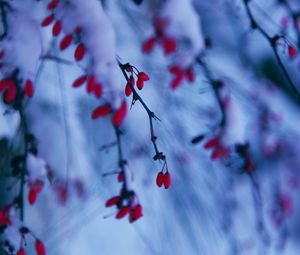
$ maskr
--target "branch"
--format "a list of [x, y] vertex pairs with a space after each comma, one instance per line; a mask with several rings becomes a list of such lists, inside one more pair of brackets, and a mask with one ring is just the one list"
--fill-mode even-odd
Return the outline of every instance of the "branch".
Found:
[[7, 36], [8, 26], [7, 21], [7, 17], [5, 8], [9, 6], [6, 2], [2, 1], [1, 0], [0, 5], [1, 20], [3, 27], [3, 32], [0, 36], [0, 41], [1, 41]]
[[297, 89], [295, 84], [293, 82], [288, 73], [288, 72], [285, 67], [280, 58], [276, 45], [277, 41], [283, 36], [276, 35], [273, 37], [269, 36], [267, 32], [258, 24], [253, 15], [249, 7], [249, 2], [252, 0], [243, 0], [244, 5], [246, 9], [246, 12], [250, 20], [252, 29], [257, 29], [266, 39], [270, 44], [275, 56], [279, 66], [280, 67], [290, 86], [293, 92], [296, 96], [298, 102], [300, 102], [300, 94]]
[[20, 220], [23, 221], [24, 219], [24, 187], [25, 181], [26, 167], [26, 163], [28, 151], [29, 148], [27, 140], [28, 128], [24, 111], [23, 107], [21, 104], [19, 111], [19, 113], [21, 121], [21, 125], [23, 130], [24, 148], [24, 154], [23, 165], [21, 174], [20, 187], [18, 198], [19, 199], [17, 199], [20, 210]]
[[283, 4], [287, 10], [290, 14], [293, 20], [293, 25], [297, 33], [298, 37], [298, 48], [300, 45], [300, 31], [299, 27], [297, 23], [299, 22], [300, 15], [300, 11], [294, 11], [290, 4], [288, 0], [279, 0], [280, 4]]
[[130, 65], [128, 63], [126, 64], [122, 64], [118, 61], [119, 66], [123, 74], [133, 93], [133, 101], [138, 101], [140, 102], [147, 113], [148, 114], [150, 126], [151, 140], [152, 143], [155, 151], [155, 154], [153, 158], [155, 160], [161, 160], [165, 159], [163, 152], [160, 152], [156, 143], [157, 137], [155, 134], [153, 126], [153, 119], [158, 119], [154, 113], [149, 108], [137, 92], [131, 83], [131, 82], [126, 72], [126, 68]]
[[124, 190], [128, 190], [127, 180], [125, 170], [125, 166], [127, 163], [127, 162], [123, 157], [123, 155], [121, 143], [121, 135], [123, 134], [121, 130], [117, 127], [114, 127], [117, 140], [118, 156], [118, 164], [121, 170], [121, 172], [124, 178], [123, 184]]
[[198, 57], [196, 60], [197, 62], [202, 68], [205, 76], [208, 80], [212, 87], [221, 112], [221, 119], [219, 124], [223, 129], [226, 125], [226, 114], [224, 106], [221, 98], [219, 89], [222, 86], [221, 81], [217, 80], [214, 79], [212, 74], [206, 63], [200, 58], [202, 57]]

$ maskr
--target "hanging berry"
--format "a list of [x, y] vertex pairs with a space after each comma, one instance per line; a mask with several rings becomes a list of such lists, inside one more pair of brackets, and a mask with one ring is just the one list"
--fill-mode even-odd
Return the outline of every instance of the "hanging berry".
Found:
[[52, 29], [52, 35], [55, 37], [59, 35], [62, 29], [62, 26], [61, 21], [56, 21]]
[[26, 80], [25, 85], [25, 95], [28, 97], [32, 97], [34, 93], [34, 88], [33, 84], [31, 80]]
[[106, 207], [110, 207], [116, 205], [121, 199], [121, 197], [120, 196], [117, 196], [113, 197], [107, 200], [105, 204]]
[[111, 109], [110, 104], [105, 104], [100, 106], [99, 106], [93, 111], [92, 115], [92, 119], [94, 119], [94, 120], [100, 117], [103, 117], [108, 115], [111, 111]]
[[127, 105], [126, 101], [123, 101], [122, 105], [120, 107], [114, 114], [112, 120], [112, 124], [116, 127], [120, 127], [122, 124], [127, 112]]
[[42, 241], [41, 241], [37, 239], [35, 243], [35, 248], [37, 255], [46, 255], [46, 252], [45, 247]]
[[44, 19], [41, 23], [41, 26], [45, 27], [50, 25], [53, 21], [54, 20], [54, 16], [52, 14], [50, 15], [45, 18]]
[[72, 42], [73, 38], [73, 35], [71, 34], [66, 35], [61, 41], [60, 44], [60, 50], [62, 50], [62, 51], [69, 47]]
[[87, 79], [87, 75], [83, 75], [79, 77], [73, 82], [72, 86], [76, 88], [77, 87], [79, 87], [84, 84], [84, 83]]
[[76, 48], [75, 52], [74, 53], [74, 57], [76, 61], [78, 61], [82, 60], [85, 54], [85, 48], [83, 44], [81, 42]]
[[160, 171], [157, 176], [156, 181], [157, 186], [160, 187], [163, 185], [164, 179], [164, 175], [162, 171]]

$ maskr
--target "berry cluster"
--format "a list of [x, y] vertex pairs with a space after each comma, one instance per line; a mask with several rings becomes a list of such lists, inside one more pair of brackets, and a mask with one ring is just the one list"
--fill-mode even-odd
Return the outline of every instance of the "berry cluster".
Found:
[[191, 83], [194, 82], [195, 78], [195, 74], [192, 67], [191, 67], [184, 69], [181, 67], [177, 65], [174, 65], [169, 68], [170, 73], [173, 75], [173, 78], [171, 82], [171, 88], [174, 89], [178, 88], [182, 83], [185, 79], [189, 82]]
[[142, 49], [144, 53], [148, 53], [152, 52], [153, 48], [154, 48], [155, 44], [161, 45], [163, 49], [165, 55], [167, 55], [171, 54], [175, 52], [177, 48], [177, 44], [175, 39], [167, 35], [166, 31], [167, 25], [168, 27], [169, 21], [165, 19], [158, 17], [157, 16], [154, 20], [154, 22], [155, 34], [149, 38], [143, 43], [142, 48]]
[[128, 72], [130, 79], [129, 77], [129, 82], [126, 83], [125, 90], [125, 94], [128, 98], [132, 93], [132, 88], [134, 88], [135, 84], [135, 80], [134, 75], [135, 75], [137, 79], [136, 84], [138, 89], [141, 90], [142, 90], [144, 86], [144, 82], [145, 82], [151, 79], [149, 77], [145, 72], [140, 72], [136, 67], [129, 65], [131, 64], [126, 64], [126, 69], [124, 69]]
[[[158, 174], [156, 179], [156, 183], [158, 187], [162, 187], [163, 184], [166, 190], [167, 189], [170, 187], [171, 183], [171, 177], [168, 169], [167, 162], [165, 159], [164, 162], [162, 169]], [[165, 168], [165, 172], [164, 174], [164, 170]]]
[[106, 201], [105, 206], [108, 207], [116, 206], [116, 207], [118, 211], [115, 217], [117, 219], [121, 219], [125, 217], [125, 216], [129, 214], [129, 222], [132, 223], [134, 222], [143, 216], [142, 211], [142, 207], [138, 201], [136, 196], [134, 192], [132, 191], [128, 191], [124, 188], [122, 188], [119, 196], [116, 196], [111, 198]]

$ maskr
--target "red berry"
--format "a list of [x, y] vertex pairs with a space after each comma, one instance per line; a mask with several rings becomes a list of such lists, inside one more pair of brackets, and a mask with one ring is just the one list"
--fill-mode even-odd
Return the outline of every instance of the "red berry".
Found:
[[171, 73], [177, 76], [183, 76], [184, 72], [182, 68], [180, 66], [176, 65], [172, 66], [171, 66], [169, 70]]
[[205, 143], [204, 146], [205, 149], [207, 149], [218, 146], [219, 144], [219, 139], [220, 138], [217, 137], [213, 138]]
[[34, 88], [33, 84], [31, 80], [27, 80], [25, 83], [25, 95], [28, 97], [32, 97], [34, 93]]
[[4, 223], [5, 225], [5, 217], [3, 212], [1, 210], [0, 213], [0, 228]]
[[88, 93], [90, 93], [94, 92], [96, 82], [95, 77], [94, 75], [91, 75], [88, 80], [86, 89]]
[[163, 181], [163, 182], [165, 189], [168, 189], [170, 186], [171, 182], [171, 178], [169, 172], [167, 172], [164, 174]]
[[124, 180], [124, 175], [121, 171], [120, 173], [118, 173], [117, 179], [119, 183], [123, 182]]
[[122, 126], [121, 125], [126, 115], [127, 111], [127, 105], [126, 101], [123, 101], [122, 105], [120, 107], [114, 114], [112, 120], [112, 124], [116, 127]]
[[161, 172], [159, 172], [156, 179], [156, 183], [158, 187], [161, 187], [164, 181], [164, 174]]
[[52, 14], [50, 15], [45, 18], [44, 19], [41, 23], [41, 26], [45, 27], [49, 25], [53, 22], [54, 18], [54, 17]]
[[138, 79], [142, 80], [143, 81], [148, 81], [150, 79], [148, 75], [144, 72], [139, 72], [138, 75]]
[[81, 42], [76, 48], [74, 55], [75, 60], [78, 61], [82, 60], [85, 54], [85, 48], [83, 44]]
[[127, 83], [125, 87], [125, 94], [127, 97], [131, 95], [132, 91], [130, 85]]
[[143, 43], [142, 47], [142, 51], [145, 53], [149, 53], [153, 50], [155, 42], [156, 42], [156, 38], [155, 37], [151, 37]]
[[8, 104], [13, 102], [15, 100], [17, 93], [17, 86], [16, 88], [15, 84], [12, 85], [5, 91], [4, 96], [4, 102], [8, 103]]
[[52, 35], [54, 36], [58, 36], [60, 33], [62, 29], [62, 26], [61, 21], [56, 21], [52, 29]]
[[133, 208], [131, 209], [129, 218], [129, 222], [132, 223], [134, 222], [143, 216], [142, 211], [142, 206], [139, 204], [137, 205]]
[[0, 59], [2, 59], [4, 57], [5, 53], [2, 49], [0, 52]]
[[12, 78], [9, 78], [5, 79], [1, 81], [0, 82], [0, 93], [12, 86], [15, 86], [15, 83], [13, 79]]
[[106, 105], [102, 105], [98, 107], [93, 111], [92, 115], [92, 119], [96, 119], [100, 117], [103, 117], [107, 115], [111, 112], [111, 108], [109, 104], [104, 104]]
[[218, 146], [218, 147], [214, 149], [211, 155], [211, 157], [213, 160], [224, 157], [228, 156], [229, 153], [227, 149], [220, 146]]
[[29, 191], [28, 196], [28, 201], [30, 205], [33, 205], [36, 201], [38, 193], [38, 192], [35, 188], [31, 188]]
[[130, 77], [130, 79], [131, 86], [130, 85], [130, 84], [127, 83], [125, 87], [125, 94], [126, 96], [130, 96], [132, 92], [131, 88], [132, 85], [133, 88], [135, 84], [135, 80], [132, 74]]
[[106, 207], [110, 207], [115, 205], [120, 201], [121, 197], [120, 196], [117, 196], [113, 197], [107, 200], [105, 204]]
[[60, 50], [65, 50], [71, 43], [73, 39], [73, 35], [71, 34], [66, 35], [61, 41], [60, 44]]
[[52, 0], [48, 5], [48, 7], [47, 5], [48, 10], [52, 10], [56, 8], [59, 2], [58, 0]]
[[83, 75], [81, 76], [74, 81], [72, 85], [74, 87], [78, 87], [82, 85], [84, 85], [82, 84], [86, 81], [87, 77], [86, 75]]
[[100, 83], [96, 83], [94, 86], [94, 94], [97, 98], [101, 98], [103, 90], [102, 89], [102, 85]]
[[175, 66], [171, 66], [169, 70], [174, 76], [174, 77], [171, 83], [171, 88], [176, 89], [182, 82], [184, 78], [184, 71], [180, 66], [174, 65]]
[[41, 241], [37, 239], [35, 243], [35, 248], [37, 255], [46, 255], [46, 252], [45, 247], [42, 241]]
[[165, 54], [168, 55], [176, 51], [177, 45], [176, 40], [171, 38], [163, 38], [162, 42], [164, 51]]
[[289, 45], [288, 48], [288, 52], [289, 56], [293, 59], [296, 58], [297, 54], [297, 52], [296, 48], [291, 45]]
[[183, 80], [183, 76], [174, 76], [176, 77], [172, 80], [171, 84], [171, 88], [175, 90], [178, 86], [179, 88], [179, 86], [182, 82]]
[[17, 255], [26, 255], [26, 253], [24, 249], [22, 248], [21, 247], [17, 253]]
[[120, 219], [126, 216], [130, 211], [130, 207], [128, 206], [123, 206], [125, 207], [121, 207], [121, 208], [117, 214], [116, 215], [116, 219]]
[[138, 77], [137, 83], [137, 87], [140, 91], [142, 89], [144, 85], [144, 81], [139, 78]]
[[194, 71], [190, 68], [191, 69], [187, 69], [185, 72], [185, 76], [189, 82], [193, 82], [195, 80], [195, 76]]

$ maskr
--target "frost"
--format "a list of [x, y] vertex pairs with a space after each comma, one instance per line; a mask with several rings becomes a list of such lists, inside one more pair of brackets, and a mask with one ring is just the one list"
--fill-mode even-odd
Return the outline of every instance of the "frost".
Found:
[[42, 159], [30, 153], [27, 155], [26, 166], [29, 173], [29, 180], [33, 182], [37, 180], [41, 180], [45, 178], [47, 171], [46, 166], [46, 162]]
[[5, 52], [2, 71], [4, 76], [10, 75], [17, 68], [20, 72], [20, 76], [26, 79], [31, 79], [35, 77], [37, 66], [41, 52], [41, 42], [39, 26], [31, 17], [22, 12], [15, 8], [14, 11], [8, 15], [8, 20], [9, 26], [8, 31], [8, 35], [5, 40], [1, 42], [1, 46]]
[[199, 15], [196, 12], [194, 8], [191, 0], [168, 0], [163, 7], [159, 15], [160, 17], [165, 18], [169, 21], [167, 28], [167, 32], [171, 36], [183, 41], [187, 44], [186, 49], [182, 49], [179, 53], [179, 59], [177, 60], [181, 65], [183, 67], [187, 67], [192, 64], [194, 60], [204, 48], [204, 43]]
[[100, 2], [95, 0], [87, 1], [72, 0], [61, 5], [56, 14], [57, 18], [62, 20], [63, 28], [64, 32], [67, 34], [73, 33], [77, 27], [81, 29], [81, 38], [89, 54], [91, 54], [93, 64], [91, 72], [95, 74], [97, 81], [103, 82], [104, 93], [107, 98], [115, 107], [115, 108], [119, 106], [121, 102], [121, 95], [123, 95], [123, 89], [121, 86], [123, 85], [122, 78], [116, 59], [115, 42], [115, 33], [112, 24], [104, 11]]

